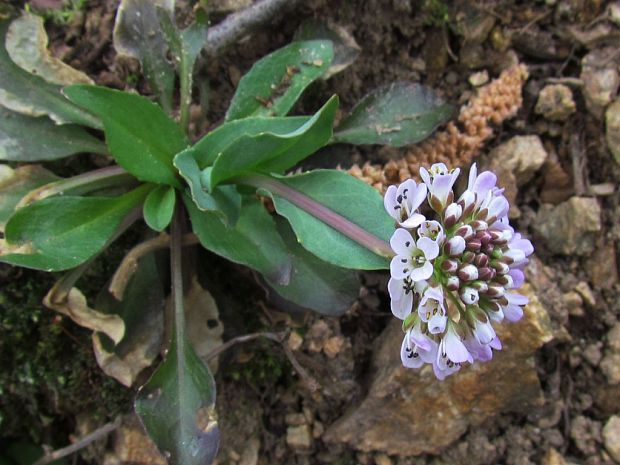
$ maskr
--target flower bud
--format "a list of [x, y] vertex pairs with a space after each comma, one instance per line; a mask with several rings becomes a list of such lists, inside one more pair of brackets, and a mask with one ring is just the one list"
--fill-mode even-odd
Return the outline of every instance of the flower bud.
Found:
[[481, 252], [488, 255], [492, 253], [494, 249], [494, 245], [490, 242], [481, 246]]
[[465, 263], [472, 263], [475, 257], [475, 255], [474, 253], [470, 251], [467, 251], [463, 253], [462, 258], [462, 262]]
[[485, 267], [488, 265], [489, 261], [488, 255], [487, 255], [483, 253], [480, 253], [475, 256], [474, 260], [474, 264], [478, 267], [480, 268]]
[[508, 273], [510, 269], [509, 266], [505, 263], [501, 261], [497, 260], [493, 260], [490, 262], [490, 266], [494, 269], [495, 269], [498, 274], [502, 275]]
[[467, 242], [466, 249], [473, 252], [479, 252], [481, 248], [482, 245], [480, 240], [475, 238], [471, 239]]
[[503, 255], [502, 251], [498, 248], [494, 248], [490, 255], [492, 259], [498, 259], [502, 257]]
[[486, 245], [490, 243], [492, 238], [491, 234], [488, 231], [484, 230], [486, 231], [481, 231], [477, 232], [476, 237], [481, 241], [482, 245]]
[[465, 249], [466, 244], [465, 243], [465, 239], [462, 237], [457, 235], [448, 240], [445, 246], [445, 250], [448, 255], [452, 257], [458, 256], [462, 254]]
[[513, 279], [511, 275], [509, 274], [502, 274], [504, 275], [497, 276], [495, 280], [497, 282], [502, 285], [506, 288], [510, 289], [513, 285]]
[[449, 277], [448, 277], [446, 285], [447, 289], [451, 291], [455, 291], [459, 289], [460, 285], [460, 281], [458, 277], [456, 276], [451, 276]]
[[507, 244], [508, 240], [502, 232], [496, 230], [492, 230], [488, 232], [491, 236], [491, 240], [495, 245], [502, 246]]
[[462, 207], [462, 216], [469, 216], [473, 211], [475, 207], [476, 199], [476, 194], [470, 190], [466, 190], [460, 197], [457, 203]]
[[434, 211], [440, 214], [441, 214], [444, 208], [439, 198], [432, 194], [431, 195], [429, 200], [429, 204]]
[[457, 261], [448, 259], [444, 261], [441, 265], [442, 272], [443, 271], [449, 273], [454, 273], [457, 271], [458, 267], [458, 263]]
[[462, 215], [462, 207], [455, 203], [449, 204], [444, 213], [444, 227], [448, 228], [454, 225], [458, 221], [459, 221]]
[[488, 208], [483, 208], [476, 214], [475, 219], [477, 220], [486, 221], [489, 213]]
[[489, 283], [488, 289], [486, 293], [489, 297], [493, 297], [497, 298], [499, 297], [503, 297], [505, 293], [505, 290], [503, 286], [495, 283], [491, 283], [490, 285]]
[[481, 267], [483, 268], [479, 268], [478, 272], [479, 276], [479, 279], [486, 281], [488, 281], [492, 279], [493, 278], [495, 274], [495, 270], [492, 269], [487, 267]]
[[455, 235], [460, 236], [467, 240], [473, 237], [474, 233], [473, 228], [469, 225], [464, 225], [460, 227], [459, 227], [455, 233]]
[[476, 289], [479, 293], [483, 294], [487, 292], [488, 288], [488, 284], [485, 282], [477, 280], [469, 284], [472, 288]]
[[466, 305], [470, 305], [475, 304], [479, 301], [479, 295], [478, 291], [470, 287], [465, 287], [461, 289], [460, 294], [461, 299]]
[[478, 279], [478, 268], [472, 264], [468, 264], [459, 269], [457, 273], [458, 277], [463, 281], [472, 281]]
[[475, 231], [486, 231], [488, 228], [488, 224], [484, 221], [480, 220], [476, 220], [470, 223], [472, 227]]

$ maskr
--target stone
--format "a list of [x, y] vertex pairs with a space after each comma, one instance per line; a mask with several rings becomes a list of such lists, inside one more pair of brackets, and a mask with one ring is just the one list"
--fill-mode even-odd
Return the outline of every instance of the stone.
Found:
[[561, 84], [546, 85], [539, 93], [537, 102], [535, 108], [535, 112], [542, 115], [547, 119], [553, 121], [565, 121], [571, 114], [575, 112], [576, 107], [571, 89], [568, 86]]
[[585, 455], [593, 455], [599, 452], [601, 440], [601, 423], [583, 415], [578, 415], [573, 418], [570, 425], [570, 436], [577, 448]]
[[395, 319], [389, 324], [377, 341], [369, 372], [373, 374], [367, 396], [362, 402], [353, 402], [346, 413], [328, 428], [323, 438], [326, 443], [344, 444], [362, 451], [375, 451], [397, 456], [418, 455], [424, 453], [436, 454], [456, 440], [467, 430], [505, 411], [517, 411], [542, 405], [543, 397], [533, 358], [537, 349], [553, 338], [548, 313], [529, 286], [525, 285], [522, 292], [530, 298], [523, 320], [517, 323], [497, 325], [496, 330], [504, 345], [504, 350], [495, 353], [492, 361], [463, 367], [460, 372], [443, 381], [437, 381], [429, 364], [420, 370], [412, 370], [402, 367], [399, 354], [402, 337], [401, 322]]
[[585, 315], [583, 307], [583, 300], [580, 294], [574, 291], [569, 291], [563, 295], [563, 300], [568, 310], [568, 313], [572, 316], [580, 317]]
[[308, 449], [312, 446], [313, 442], [312, 434], [309, 425], [303, 424], [305, 425], [293, 426], [289, 426], [287, 429], [286, 441], [289, 446], [294, 449]]
[[607, 340], [607, 349], [611, 351], [616, 353], [620, 353], [620, 323], [616, 323], [613, 327], [607, 334], [606, 338]]
[[296, 332], [292, 332], [289, 336], [287, 340], [287, 344], [289, 348], [293, 351], [296, 351], [300, 349], [303, 343], [303, 339], [301, 335]]
[[325, 343], [323, 350], [326, 355], [331, 359], [335, 358], [343, 349], [345, 347], [346, 341], [343, 336], [339, 335], [340, 336], [334, 336], [329, 338]]
[[542, 461], [542, 465], [567, 465], [567, 463], [563, 456], [554, 448], [550, 448], [546, 453]]
[[374, 459], [375, 459], [375, 464], [378, 465], [391, 465], [394, 463], [393, 462], [388, 455], [384, 454], [377, 454]]
[[614, 243], [610, 241], [611, 242], [599, 244], [593, 254], [588, 260], [586, 264], [586, 270], [593, 286], [598, 289], [610, 289], [619, 282], [618, 271], [616, 257], [616, 249]]
[[584, 281], [579, 281], [575, 287], [575, 290], [582, 298], [587, 307], [593, 308], [596, 304], [596, 297], [593, 292], [588, 283]]
[[605, 448], [616, 463], [620, 463], [620, 416], [615, 415], [610, 417], [603, 429], [603, 439]]
[[591, 253], [594, 249], [596, 237], [601, 229], [601, 212], [600, 207], [596, 199], [575, 196], [556, 206], [546, 204], [542, 205], [533, 224], [535, 231], [546, 240], [549, 249], [552, 253], [568, 255], [576, 254], [583, 255]]
[[258, 457], [260, 449], [261, 444], [259, 438], [251, 438], [248, 442], [241, 455], [239, 461], [239, 465], [256, 465], [258, 462]]
[[612, 104], [607, 109], [605, 113], [606, 131], [606, 139], [608, 147], [616, 162], [620, 164], [620, 98], [616, 98]]
[[489, 155], [489, 168], [498, 175], [498, 185], [506, 189], [504, 193], [511, 206], [510, 217], [514, 218], [520, 215], [519, 211], [516, 206], [516, 198], [519, 187], [525, 185], [543, 165], [548, 155], [537, 135], [530, 136], [516, 136], [504, 143], [494, 148]]
[[607, 379], [608, 383], [613, 385], [620, 384], [620, 353], [607, 352], [603, 358], [600, 363], [600, 368], [603, 373]]
[[582, 67], [580, 78], [584, 83], [583, 89], [583, 93], [587, 109], [593, 115], [598, 118], [602, 118], [605, 108], [616, 96], [618, 88], [620, 84], [620, 77], [614, 57], [617, 51], [616, 47], [609, 47], [596, 49], [587, 54], [582, 60]]

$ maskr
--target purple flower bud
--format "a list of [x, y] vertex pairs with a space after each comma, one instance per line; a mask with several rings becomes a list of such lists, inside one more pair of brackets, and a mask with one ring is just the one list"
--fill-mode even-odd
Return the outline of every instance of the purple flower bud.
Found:
[[462, 258], [462, 262], [465, 263], [472, 263], [475, 257], [475, 255], [474, 253], [470, 251], [467, 251], [463, 253]]
[[511, 274], [502, 274], [504, 275], [497, 276], [495, 280], [497, 282], [502, 285], [506, 288], [512, 288], [513, 284], [513, 278], [509, 275]]
[[475, 281], [469, 284], [472, 288], [476, 289], [479, 293], [483, 294], [487, 292], [488, 288], [488, 284], [486, 282], [480, 281]]
[[465, 241], [463, 237], [459, 236], [455, 236], [448, 240], [445, 246], [445, 250], [448, 255], [452, 257], [458, 256], [462, 254], [465, 249]]
[[457, 261], [448, 259], [444, 261], [441, 265], [441, 269], [445, 272], [450, 273], [454, 273], [457, 271], [458, 267], [458, 263]]
[[469, 225], [464, 225], [460, 227], [459, 227], [455, 233], [455, 235], [463, 237], [466, 241], [474, 236], [474, 232], [472, 227]]
[[505, 294], [505, 290], [503, 286], [499, 284], [491, 283], [488, 287], [486, 294], [491, 297], [495, 297], [496, 298], [501, 297]]
[[461, 196], [458, 201], [458, 203], [462, 208], [462, 216], [469, 216], [473, 211], [476, 205], [476, 194], [470, 190], [466, 190]]
[[461, 289], [460, 294], [461, 300], [467, 305], [471, 305], [476, 304], [479, 300], [479, 292], [471, 287], [465, 287]]
[[479, 279], [486, 281], [488, 281], [492, 279], [493, 278], [495, 274], [495, 270], [492, 269], [487, 267], [481, 267], [483, 268], [479, 268], [478, 272], [479, 276]]
[[447, 228], [451, 227], [459, 221], [462, 215], [462, 207], [455, 203], [450, 203], [444, 212], [444, 226]]
[[505, 263], [501, 261], [497, 260], [494, 260], [490, 262], [491, 267], [496, 270], [497, 273], [501, 275], [508, 273], [510, 269], [509, 267], [510, 266]]
[[472, 281], [478, 279], [478, 268], [472, 264], [468, 264], [459, 269], [457, 274], [459, 278], [463, 281]]
[[456, 276], [449, 276], [447, 280], [446, 286], [448, 290], [453, 291], [455, 291], [459, 289], [460, 285], [460, 281], [458, 277]]
[[475, 256], [474, 263], [476, 266], [480, 268], [485, 267], [488, 265], [489, 261], [488, 255], [481, 253], [480, 253]]
[[492, 243], [499, 246], [503, 246], [507, 244], [507, 240], [502, 232], [496, 230], [492, 230], [488, 232], [491, 236]]
[[481, 252], [488, 255], [492, 253], [494, 249], [494, 245], [490, 242], [481, 246]]
[[482, 245], [480, 240], [476, 238], [473, 238], [468, 241], [466, 245], [466, 249], [472, 252], [479, 252], [481, 248]]
[[486, 245], [490, 243], [492, 238], [491, 234], [487, 231], [481, 231], [477, 232], [476, 237], [481, 241], [482, 245]]
[[480, 220], [476, 220], [470, 223], [472, 228], [476, 231], [486, 231], [488, 228], [488, 224], [484, 221]]

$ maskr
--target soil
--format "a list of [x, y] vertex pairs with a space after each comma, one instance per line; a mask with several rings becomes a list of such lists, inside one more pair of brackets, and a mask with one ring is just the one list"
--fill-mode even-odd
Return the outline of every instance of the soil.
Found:
[[[587, 108], [580, 79], [582, 57], [605, 44], [601, 41], [580, 42], [568, 30], [588, 31], [607, 20], [612, 1], [588, 0], [519, 2], [510, 0], [445, 2], [441, 0], [310, 0], [214, 59], [204, 62], [199, 77], [209, 83], [209, 103], [205, 118], [197, 123], [197, 133], [220, 122], [239, 78], [258, 58], [288, 43], [302, 21], [313, 18], [345, 26], [363, 50], [351, 67], [308, 90], [294, 112], [309, 114], [334, 93], [338, 94], [345, 114], [362, 96], [380, 84], [406, 79], [428, 85], [459, 107], [475, 90], [468, 78], [474, 73], [486, 70], [492, 79], [515, 55], [531, 72], [520, 113], [497, 129], [485, 152], [516, 135], [538, 135], [556, 161], [544, 165], [527, 184], [519, 188], [517, 203], [522, 215], [513, 223], [533, 240], [538, 257], [553, 287], [539, 292], [557, 330], [556, 338], [537, 353], [536, 364], [545, 402], [537, 411], [504, 413], [471, 430], [438, 456], [389, 457], [381, 453], [360, 453], [348, 447], [324, 444], [320, 433], [365, 395], [371, 375], [368, 371], [374, 341], [392, 317], [386, 290], [387, 273], [363, 273], [360, 301], [339, 320], [307, 314], [284, 314], [268, 301], [252, 273], [203, 252], [213, 293], [224, 312], [225, 339], [255, 331], [293, 330], [302, 340], [297, 359], [321, 384], [319, 392], [311, 392], [290, 366], [280, 347], [269, 342], [240, 345], [223, 354], [217, 376], [219, 414], [223, 440], [219, 463], [409, 465], [454, 463], [479, 464], [581, 463], [591, 465], [614, 463], [604, 446], [602, 430], [611, 416], [620, 414], [620, 385], [612, 384], [600, 366], [608, 350], [607, 335], [620, 316], [620, 286], [617, 280], [619, 192], [597, 197], [602, 209], [602, 227], [592, 254], [585, 256], [552, 253], [546, 242], [534, 232], [542, 200], [556, 204], [589, 186], [620, 182], [620, 168], [606, 147], [604, 118]], [[64, 446], [84, 413], [102, 420], [130, 410], [133, 393], [101, 374], [89, 350], [89, 333], [51, 314], [39, 304], [52, 280], [45, 274], [13, 270], [1, 265], [2, 302], [0, 376], [2, 436]], [[52, 50], [69, 64], [88, 73], [99, 84], [149, 93], [134, 63], [117, 60], [110, 40], [116, 2], [92, 0], [66, 24], [47, 22]], [[402, 153], [400, 149], [338, 145], [316, 155], [307, 165], [329, 167], [369, 161], [381, 163]], [[577, 110], [563, 121], [551, 121], [534, 112], [540, 90], [549, 82], [565, 82], [572, 90]], [[551, 191], [553, 170], [559, 170], [573, 181], [557, 199]], [[580, 134], [578, 164], [570, 141], [574, 133]], [[101, 455], [84, 454], [81, 463], [102, 463]], [[93, 273], [93, 283], [101, 283], [107, 266], [102, 265], [101, 274]], [[481, 17], [490, 24], [485, 30], [475, 18]], [[254, 455], [247, 444], [257, 444]]]

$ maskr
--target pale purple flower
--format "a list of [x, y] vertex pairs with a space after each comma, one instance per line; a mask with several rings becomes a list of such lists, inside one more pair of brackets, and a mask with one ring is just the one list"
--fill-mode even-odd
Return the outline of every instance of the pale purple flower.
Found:
[[[501, 350], [502, 346], [493, 326], [503, 320], [516, 321], [523, 317], [523, 308], [528, 302], [527, 297], [513, 292], [525, 283], [524, 269], [533, 250], [531, 242], [515, 232], [508, 218], [509, 204], [501, 189], [496, 186], [497, 176], [489, 171], [478, 174], [476, 164], [471, 167], [467, 188], [455, 203], [452, 189], [459, 173], [458, 169], [450, 173], [444, 164], [434, 164], [429, 171], [423, 168], [419, 171], [425, 184], [416, 184], [412, 181], [390, 189], [385, 201], [386, 209], [407, 229], [397, 228], [390, 242], [395, 255], [390, 264], [391, 279], [388, 284], [393, 315], [403, 320], [405, 334], [401, 350], [403, 366], [416, 369], [426, 364], [431, 364], [436, 377], [442, 379], [458, 371], [465, 362], [491, 360], [494, 350]], [[439, 217], [427, 220], [416, 217], [422, 190], [428, 191], [428, 202]], [[406, 193], [416, 191], [412, 198], [401, 197], [406, 188]]]
[[460, 172], [460, 168], [450, 171], [448, 170], [445, 164], [442, 163], [432, 164], [430, 170], [426, 170], [424, 167], [420, 168], [420, 175], [422, 178], [428, 189], [429, 195], [431, 198], [431, 206], [434, 207], [433, 198], [441, 205], [441, 209], [445, 208], [448, 202], [448, 198], [452, 192], [452, 188]]
[[418, 184], [412, 180], [408, 180], [397, 186], [389, 186], [384, 197], [384, 205], [388, 214], [394, 218], [401, 227], [411, 229], [420, 225], [426, 219], [423, 215], [417, 212], [417, 210], [426, 198], [427, 192], [427, 187], [424, 183]]
[[418, 313], [422, 321], [427, 323], [429, 333], [434, 334], [443, 333], [447, 322], [446, 310], [442, 288], [440, 286], [434, 287], [429, 286], [425, 290], [418, 307]]
[[437, 221], [427, 221], [422, 222], [417, 230], [419, 237], [427, 237], [433, 240], [439, 245], [443, 243], [445, 236], [442, 225]]
[[439, 248], [436, 242], [427, 237], [422, 237], [416, 242], [407, 230], [400, 228], [395, 231], [389, 243], [396, 254], [390, 264], [390, 269], [392, 278], [403, 280], [408, 278], [413, 281], [425, 280], [431, 277], [433, 272], [433, 264], [430, 262], [437, 257], [439, 253]]

